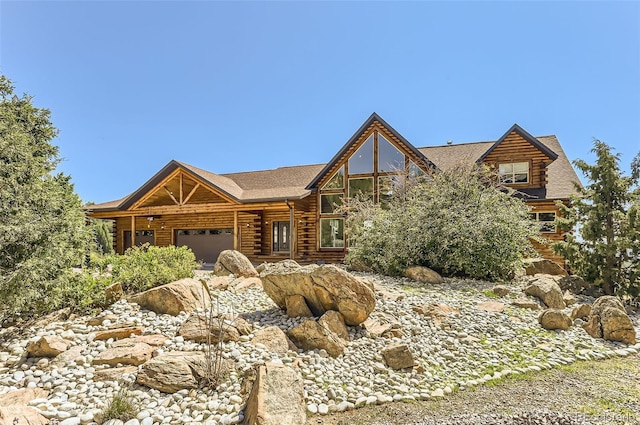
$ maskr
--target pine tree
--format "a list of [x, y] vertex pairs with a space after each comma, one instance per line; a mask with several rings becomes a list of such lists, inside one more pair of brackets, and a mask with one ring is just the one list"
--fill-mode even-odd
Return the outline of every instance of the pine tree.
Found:
[[0, 74], [0, 299], [2, 303], [0, 311], [41, 311], [56, 305], [60, 296], [59, 279], [70, 266], [81, 262], [88, 238], [85, 222], [85, 217], [79, 197], [75, 194], [69, 176], [54, 172], [59, 161], [58, 148], [51, 143], [58, 133], [50, 120], [50, 111], [32, 106], [32, 97], [14, 95], [11, 81]]
[[639, 274], [640, 270], [640, 212], [638, 183], [640, 172], [640, 153], [632, 165], [632, 176], [624, 176], [619, 167], [620, 155], [612, 153], [612, 149], [605, 143], [595, 139], [592, 151], [597, 155], [596, 163], [591, 165], [582, 160], [575, 160], [574, 164], [590, 182], [586, 187], [575, 185], [579, 195], [573, 197], [569, 206], [561, 206], [563, 217], [558, 219], [558, 226], [567, 232], [575, 228], [575, 233], [566, 233], [565, 241], [554, 244], [554, 250], [564, 256], [572, 270], [594, 285], [601, 286], [605, 294], [628, 293], [637, 297], [640, 287]]

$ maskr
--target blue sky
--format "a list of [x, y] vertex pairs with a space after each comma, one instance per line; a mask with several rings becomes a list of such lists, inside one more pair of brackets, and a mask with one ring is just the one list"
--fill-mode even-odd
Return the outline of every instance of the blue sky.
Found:
[[218, 173], [266, 169], [290, 165], [328, 162], [374, 110], [416, 146], [498, 139], [514, 122], [534, 135], [556, 134], [570, 159], [594, 160], [590, 152], [594, 136], [612, 145], [621, 155], [624, 170], [640, 148], [640, 2], [299, 2], [43, 1], [0, 1], [0, 71], [14, 82], [17, 93], [30, 93], [37, 106], [49, 108], [61, 135], [55, 140], [64, 159], [59, 168], [70, 175], [82, 200], [100, 202], [120, 198], [136, 189], [173, 158]]

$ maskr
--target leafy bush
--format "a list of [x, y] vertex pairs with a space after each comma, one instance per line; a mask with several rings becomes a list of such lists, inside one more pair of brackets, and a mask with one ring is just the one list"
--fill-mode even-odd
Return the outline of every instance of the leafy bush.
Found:
[[482, 168], [458, 167], [450, 171], [438, 172], [421, 179], [414, 179], [397, 188], [393, 197], [384, 207], [369, 201], [349, 200], [342, 211], [347, 213], [346, 228], [350, 246], [346, 262], [361, 268], [365, 266], [375, 271], [393, 275], [401, 274], [408, 266], [417, 265], [426, 266], [443, 274], [488, 279], [507, 279], [521, 263], [523, 255], [534, 252], [529, 239], [539, 239], [537, 228], [529, 216], [528, 206], [505, 188], [497, 188], [497, 177]]
[[140, 247], [129, 248], [123, 256], [113, 256], [112, 273], [114, 281], [120, 282], [126, 292], [139, 292], [183, 278], [193, 277], [193, 272], [197, 265], [193, 252], [187, 247], [177, 247], [173, 246], [161, 247], [146, 244]]
[[88, 313], [97, 308], [104, 308], [108, 306], [105, 290], [112, 283], [112, 279], [108, 276], [84, 272], [80, 273], [74, 272], [68, 272], [60, 283], [55, 288], [52, 295], [55, 298], [60, 300], [59, 305], [55, 308], [62, 308], [69, 307], [72, 311], [80, 314], [84, 313]]

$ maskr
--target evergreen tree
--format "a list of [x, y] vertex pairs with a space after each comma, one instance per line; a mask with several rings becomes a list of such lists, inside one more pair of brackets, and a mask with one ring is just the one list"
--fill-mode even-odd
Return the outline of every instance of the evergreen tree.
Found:
[[640, 210], [638, 185], [640, 174], [640, 153], [632, 163], [632, 176], [623, 176], [619, 166], [620, 157], [605, 143], [595, 139], [592, 151], [597, 155], [596, 164], [591, 165], [582, 160], [575, 160], [574, 164], [590, 182], [586, 187], [575, 185], [579, 195], [572, 197], [570, 206], [562, 206], [563, 217], [558, 219], [558, 227], [568, 231], [576, 228], [575, 233], [567, 233], [565, 240], [554, 245], [554, 250], [565, 257], [572, 270], [594, 285], [601, 286], [606, 294], [628, 293], [636, 297], [640, 291]]
[[58, 148], [51, 143], [58, 133], [50, 120], [50, 111], [32, 106], [32, 97], [14, 95], [12, 82], [0, 74], [0, 299], [2, 303], [1, 311], [44, 311], [56, 306], [63, 295], [59, 289], [64, 271], [74, 264], [80, 264], [88, 239], [85, 217], [79, 197], [75, 194], [69, 176], [54, 173], [59, 160]]

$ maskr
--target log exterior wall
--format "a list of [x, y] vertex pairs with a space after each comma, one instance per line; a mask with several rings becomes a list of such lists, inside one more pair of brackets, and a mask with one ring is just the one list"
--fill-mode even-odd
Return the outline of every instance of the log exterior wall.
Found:
[[544, 187], [547, 183], [546, 167], [551, 161], [548, 157], [516, 132], [512, 132], [484, 159], [483, 163], [496, 167], [502, 163], [529, 162], [529, 182], [526, 184], [520, 184], [514, 185], [514, 188], [537, 188]]

